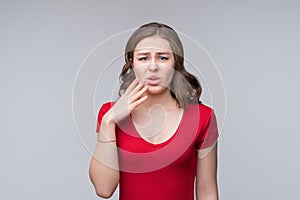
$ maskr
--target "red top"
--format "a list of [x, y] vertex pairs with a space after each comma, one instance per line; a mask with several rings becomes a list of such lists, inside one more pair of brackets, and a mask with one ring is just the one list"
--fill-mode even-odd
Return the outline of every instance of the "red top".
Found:
[[[139, 134], [135, 128], [132, 120], [130, 116], [125, 119], [116, 126], [116, 135], [119, 157], [120, 178], [119, 189], [120, 192], [119, 197], [120, 200], [168, 200], [194, 200], [194, 184], [197, 166], [197, 149], [204, 149], [214, 144], [219, 136], [218, 134], [216, 118], [212, 109], [205, 105], [201, 104], [190, 104], [184, 111], [180, 124], [173, 136], [166, 141], [158, 144], [153, 144], [143, 139]], [[99, 132], [101, 121], [103, 116], [112, 106], [114, 102], [109, 102], [102, 105], [99, 112], [96, 132]]]

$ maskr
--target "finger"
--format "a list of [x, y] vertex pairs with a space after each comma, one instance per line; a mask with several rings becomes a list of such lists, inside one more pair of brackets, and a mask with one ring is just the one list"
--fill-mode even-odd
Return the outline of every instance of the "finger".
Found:
[[134, 79], [130, 85], [128, 87], [125, 92], [125, 93], [129, 93], [130, 92], [135, 88], [138, 83], [139, 83], [138, 78]]
[[140, 90], [141, 90], [141, 87], [142, 89], [145, 85], [145, 80], [142, 80], [131, 92], [132, 96], [133, 95]]
[[145, 96], [139, 99], [133, 103], [132, 102], [133, 109], [134, 109], [144, 102], [145, 101], [147, 101], [145, 100], [149, 97]]
[[132, 96], [131, 101], [132, 102], [133, 102], [141, 97], [143, 93], [145, 93], [147, 91], [148, 87], [146, 84], [144, 87], [135, 94]]

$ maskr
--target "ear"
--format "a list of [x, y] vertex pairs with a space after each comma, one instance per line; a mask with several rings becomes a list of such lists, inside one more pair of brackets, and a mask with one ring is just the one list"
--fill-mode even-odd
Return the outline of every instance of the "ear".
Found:
[[133, 69], [133, 59], [131, 58], [130, 57], [129, 62], [130, 64]]

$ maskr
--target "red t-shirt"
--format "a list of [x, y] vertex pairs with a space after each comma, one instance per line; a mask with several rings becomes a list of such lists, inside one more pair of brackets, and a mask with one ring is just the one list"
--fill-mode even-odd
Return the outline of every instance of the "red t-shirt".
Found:
[[[185, 109], [180, 124], [173, 136], [165, 142], [158, 144], [153, 144], [143, 139], [136, 130], [131, 117], [129, 116], [116, 126], [116, 135], [118, 150], [120, 174], [119, 191], [119, 200], [194, 200], [194, 184], [197, 166], [197, 150], [209, 147], [215, 143], [218, 137], [218, 132], [216, 118], [212, 109], [205, 105], [201, 104], [190, 104]], [[114, 102], [109, 102], [102, 105], [99, 112], [96, 132], [99, 132], [102, 118], [105, 113], [113, 106]]]

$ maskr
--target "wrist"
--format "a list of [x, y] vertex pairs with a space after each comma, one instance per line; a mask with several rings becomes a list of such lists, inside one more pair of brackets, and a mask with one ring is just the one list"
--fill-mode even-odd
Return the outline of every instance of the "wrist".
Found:
[[113, 141], [116, 139], [115, 134], [115, 123], [113, 119], [110, 114], [111, 113], [106, 113], [103, 117], [102, 119], [100, 131], [98, 134], [98, 138], [97, 139], [99, 142], [102, 141], [104, 142]]
[[103, 143], [111, 143], [116, 142], [116, 139], [115, 134], [113, 134], [109, 135], [104, 133], [105, 132], [101, 132], [99, 133], [98, 133], [97, 137], [97, 141]]
[[115, 125], [115, 121], [111, 113], [109, 111], [103, 116], [102, 120], [102, 124], [106, 126], [113, 126]]

